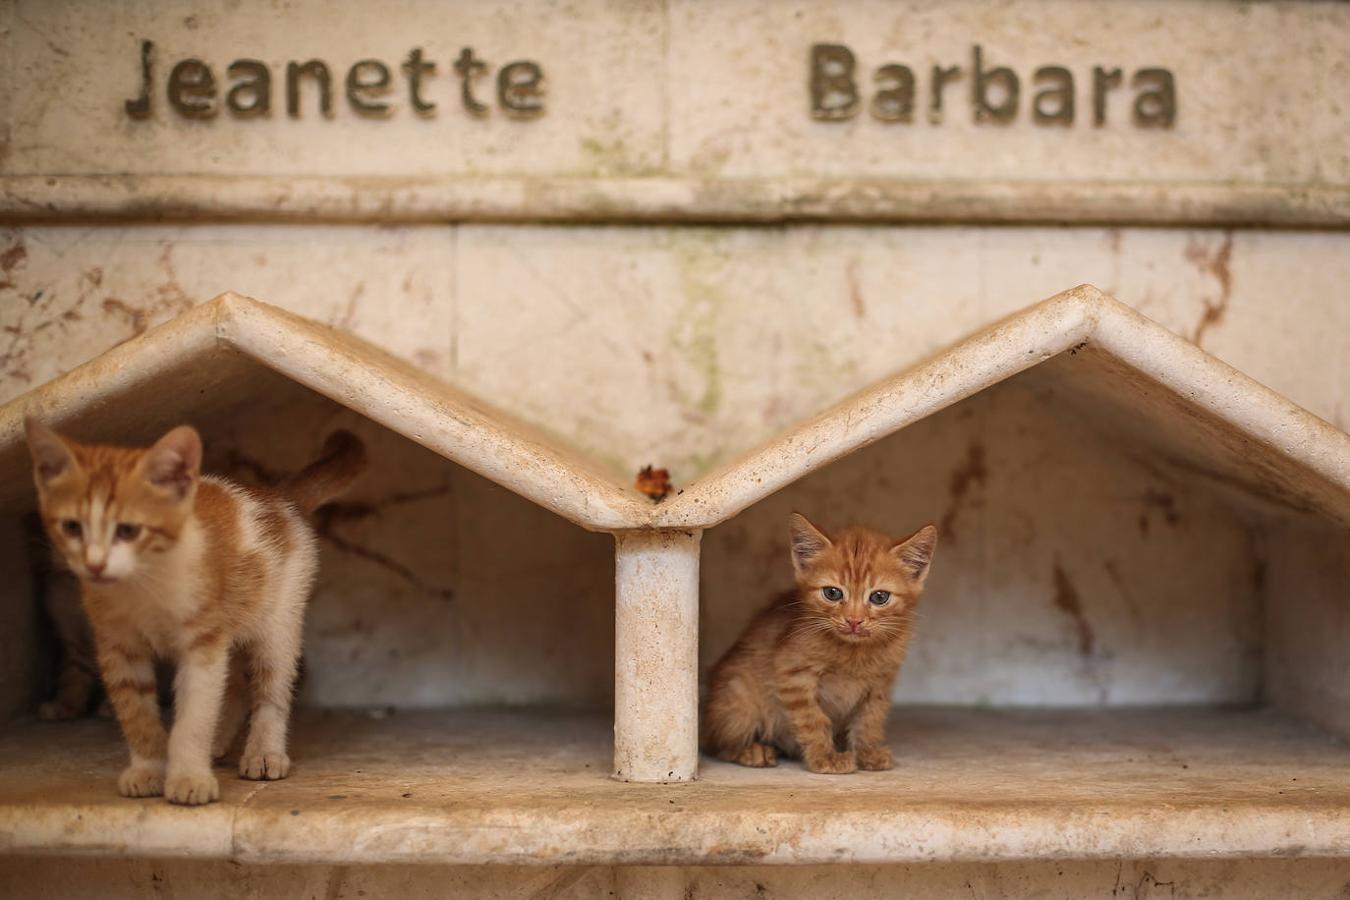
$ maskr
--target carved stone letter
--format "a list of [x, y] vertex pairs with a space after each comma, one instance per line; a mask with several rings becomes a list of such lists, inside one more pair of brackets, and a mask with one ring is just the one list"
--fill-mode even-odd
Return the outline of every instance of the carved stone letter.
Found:
[[1147, 88], [1136, 95], [1134, 106], [1134, 123], [1140, 127], [1163, 128], [1171, 128], [1174, 123], [1177, 109], [1174, 76], [1169, 70], [1158, 68], [1146, 68], [1135, 72], [1132, 81], [1132, 86], [1137, 89], [1142, 87]]
[[912, 122], [915, 94], [915, 78], [913, 72], [908, 66], [897, 64], [888, 64], [879, 68], [874, 77], [879, 88], [870, 105], [871, 113], [876, 119], [887, 122]]
[[[986, 72], [983, 67], [982, 49], [978, 44], [973, 47], [974, 73], [972, 88], [975, 122], [991, 121], [1002, 125], [1011, 122], [1016, 114], [1019, 96], [1019, 79], [1012, 69], [1005, 67], [997, 67]], [[993, 85], [1000, 85], [1002, 89], [1002, 101], [996, 104], [991, 100], [989, 89]]]
[[140, 54], [141, 78], [141, 92], [135, 99], [126, 100], [124, 105], [127, 115], [134, 119], [146, 119], [150, 117], [151, 111], [152, 83], [152, 56], [154, 45], [150, 40], [142, 40]]
[[523, 119], [536, 117], [543, 113], [542, 90], [543, 75], [540, 66], [532, 61], [517, 61], [506, 64], [498, 73], [497, 84], [498, 102], [503, 111], [510, 117]]
[[250, 59], [242, 59], [232, 62], [226, 71], [231, 79], [245, 79], [236, 81], [227, 93], [226, 106], [236, 118], [267, 117], [270, 113], [271, 88], [269, 67], [261, 61]]
[[[348, 71], [345, 82], [347, 100], [353, 109], [360, 115], [374, 118], [387, 117], [390, 108], [388, 103], [374, 98], [387, 94], [391, 76], [388, 67], [380, 60], [366, 59], [354, 63]], [[370, 78], [362, 74], [369, 72]]]
[[943, 117], [943, 90], [946, 84], [960, 77], [961, 71], [960, 66], [945, 67], [935, 64], [932, 68], [931, 87], [931, 97], [928, 117], [931, 124], [940, 124]]
[[410, 104], [413, 110], [419, 115], [428, 116], [434, 113], [435, 104], [423, 100], [420, 93], [423, 75], [434, 75], [436, 68], [435, 63], [424, 60], [421, 48], [414, 48], [410, 53], [402, 68], [409, 82]]
[[290, 117], [297, 119], [300, 115], [300, 79], [305, 76], [312, 77], [317, 83], [320, 91], [319, 102], [321, 114], [325, 117], [332, 117], [332, 100], [331, 75], [328, 67], [323, 61], [315, 59], [302, 64], [288, 62], [287, 69], [286, 89], [287, 95], [287, 112]]
[[475, 117], [485, 117], [489, 111], [489, 107], [481, 103], [473, 96], [472, 85], [473, 80], [487, 68], [486, 64], [475, 57], [473, 50], [469, 47], [464, 47], [454, 64], [456, 71], [461, 77], [461, 90], [462, 102], [465, 110]]
[[858, 92], [853, 77], [855, 58], [851, 50], [846, 46], [837, 44], [816, 44], [811, 47], [810, 80], [811, 117], [823, 121], [838, 121], [850, 118], [856, 114], [859, 104]]
[[178, 62], [170, 72], [167, 89], [169, 103], [178, 113], [187, 118], [206, 119], [214, 117], [217, 112], [215, 101], [216, 87], [214, 77], [209, 67], [200, 60], [190, 58]]
[[1094, 127], [1101, 127], [1105, 124], [1107, 115], [1107, 92], [1120, 86], [1122, 79], [1122, 73], [1119, 68], [1108, 70], [1098, 66], [1094, 66], [1093, 73], [1093, 121]]
[[[1074, 79], [1071, 72], [1067, 68], [1059, 66], [1044, 66], [1035, 71], [1034, 82], [1043, 88], [1035, 94], [1032, 105], [1033, 119], [1037, 124], [1050, 125], [1072, 126], [1075, 115]], [[1046, 101], [1055, 101], [1051, 105]]]

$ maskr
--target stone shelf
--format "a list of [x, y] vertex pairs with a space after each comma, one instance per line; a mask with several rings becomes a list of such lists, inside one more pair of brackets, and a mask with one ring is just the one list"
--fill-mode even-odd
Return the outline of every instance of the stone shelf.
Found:
[[900, 708], [891, 719], [895, 770], [841, 777], [808, 774], [792, 761], [775, 770], [753, 770], [705, 760], [699, 782], [676, 786], [622, 785], [609, 777], [610, 732], [606, 715], [537, 710], [398, 713], [377, 718], [360, 712], [302, 712], [293, 742], [296, 765], [290, 780], [264, 784], [241, 781], [222, 768], [222, 803], [193, 809], [117, 797], [112, 785], [125, 756], [113, 723], [17, 724], [0, 736], [0, 837], [4, 853], [226, 859], [249, 863], [664, 864], [970, 861], [1162, 857], [1334, 856], [1350, 853], [1350, 746], [1315, 727], [1272, 711], [1204, 708], [1033, 711]]

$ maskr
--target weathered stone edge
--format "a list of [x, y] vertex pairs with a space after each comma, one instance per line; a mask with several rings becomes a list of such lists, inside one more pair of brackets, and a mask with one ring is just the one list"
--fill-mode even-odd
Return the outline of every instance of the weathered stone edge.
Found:
[[409, 223], [420, 222], [511, 222], [772, 223], [793, 221], [1023, 223], [1311, 228], [1350, 228], [1350, 185], [1111, 181], [1058, 182], [1025, 180], [862, 178], [809, 178], [445, 176], [263, 176], [197, 175], [0, 175], [0, 220], [10, 223], [96, 220]]

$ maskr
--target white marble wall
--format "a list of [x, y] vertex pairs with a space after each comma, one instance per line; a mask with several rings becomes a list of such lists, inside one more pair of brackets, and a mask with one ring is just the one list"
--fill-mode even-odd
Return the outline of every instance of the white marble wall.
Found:
[[351, 330], [535, 423], [626, 472], [649, 462], [668, 467], [680, 483], [879, 378], [902, 368], [1023, 306], [1082, 281], [1095, 284], [1341, 428], [1350, 416], [1350, 302], [1350, 237], [1342, 233], [1080, 228], [799, 227], [777, 228], [438, 226], [371, 228], [344, 226], [42, 226], [0, 230], [0, 401], [7, 400], [192, 305], [231, 289]]

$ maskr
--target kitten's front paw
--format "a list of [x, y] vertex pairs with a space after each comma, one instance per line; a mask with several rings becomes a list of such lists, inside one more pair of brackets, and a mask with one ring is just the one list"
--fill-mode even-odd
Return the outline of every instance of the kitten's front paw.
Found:
[[158, 765], [134, 764], [125, 768], [118, 778], [118, 789], [121, 796], [134, 798], [143, 797], [156, 797], [164, 794], [164, 768]]
[[246, 751], [240, 762], [239, 773], [242, 778], [253, 780], [277, 780], [286, 778], [289, 772], [290, 762], [289, 756], [284, 752], [276, 753], [250, 754]]
[[774, 747], [766, 744], [755, 743], [739, 753], [732, 761], [744, 766], [753, 767], [777, 767], [777, 754]]
[[891, 750], [885, 747], [872, 747], [858, 749], [855, 754], [858, 769], [870, 771], [879, 771], [891, 769], [893, 765]]
[[846, 774], [856, 772], [857, 764], [853, 753], [835, 751], [831, 750], [821, 754], [810, 754], [804, 760], [805, 766], [812, 772], [823, 774]]
[[171, 803], [183, 805], [202, 805], [219, 800], [219, 788], [217, 780], [208, 770], [189, 770], [170, 773], [165, 784], [165, 797]]

